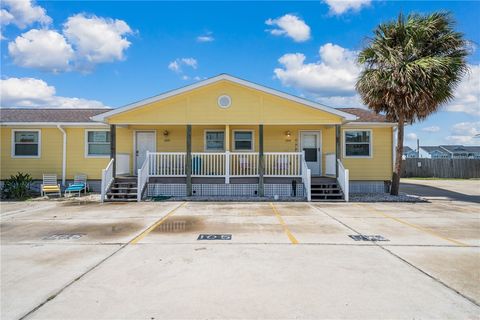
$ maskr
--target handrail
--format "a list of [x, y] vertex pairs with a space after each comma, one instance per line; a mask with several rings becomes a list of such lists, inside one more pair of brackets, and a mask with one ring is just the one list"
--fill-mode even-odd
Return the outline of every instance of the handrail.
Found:
[[311, 200], [311, 170], [309, 169], [305, 159], [305, 153], [303, 150], [301, 160], [301, 169], [302, 181], [307, 194], [307, 201], [310, 202]]
[[337, 159], [338, 171], [338, 175], [337, 180], [344, 194], [344, 199], [347, 203], [349, 200], [349, 170], [345, 168], [340, 160], [341, 159]]
[[102, 169], [101, 193], [101, 202], [104, 202], [106, 194], [111, 185], [114, 180], [113, 173], [113, 169], [114, 159], [112, 158], [105, 169]]
[[151, 152], [147, 151], [145, 160], [142, 166], [138, 171], [137, 178], [137, 202], [140, 202], [142, 198], [143, 190], [145, 186], [148, 181], [149, 176], [150, 160], [150, 153]]

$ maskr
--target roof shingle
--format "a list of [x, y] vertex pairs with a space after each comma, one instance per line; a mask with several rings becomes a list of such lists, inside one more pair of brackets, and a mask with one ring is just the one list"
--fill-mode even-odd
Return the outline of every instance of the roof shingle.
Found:
[[352, 122], [379, 122], [388, 123], [391, 121], [388, 121], [384, 115], [378, 114], [372, 111], [367, 109], [357, 108], [337, 108], [338, 110], [355, 115], [359, 118], [358, 119]]
[[48, 109], [42, 108], [0, 108], [0, 123], [13, 122], [23, 122], [27, 123], [32, 122], [68, 122], [77, 123], [94, 122], [89, 118], [95, 115], [109, 111], [110, 109], [106, 108], [100, 109], [66, 109], [52, 108]]

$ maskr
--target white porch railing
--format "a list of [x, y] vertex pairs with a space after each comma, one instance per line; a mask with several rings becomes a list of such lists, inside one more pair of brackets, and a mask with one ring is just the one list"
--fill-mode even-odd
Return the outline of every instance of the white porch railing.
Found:
[[309, 169], [305, 160], [305, 156], [304, 152], [302, 152], [301, 163], [301, 175], [304, 186], [306, 193], [308, 203], [309, 202], [311, 201], [311, 170]]
[[185, 166], [186, 162], [186, 152], [163, 152], [161, 153], [148, 153], [147, 158], [149, 161], [149, 176], [158, 177], [172, 177], [185, 176], [186, 174]]
[[334, 153], [330, 153], [325, 155], [325, 167], [326, 171], [325, 174], [329, 176], [335, 176], [336, 174], [336, 156]]
[[264, 176], [269, 177], [301, 177], [301, 170], [302, 152], [269, 152], [264, 154], [265, 170]]
[[227, 153], [196, 153], [192, 153], [192, 176], [197, 177], [224, 177], [226, 174], [226, 161]]
[[231, 177], [255, 177], [259, 175], [258, 170], [259, 153], [249, 152], [233, 152], [229, 154], [230, 158], [229, 160], [230, 168], [229, 172]]
[[340, 159], [337, 160], [338, 170], [338, 175], [337, 180], [344, 194], [344, 199], [347, 203], [349, 200], [349, 170], [345, 168], [340, 160]]
[[137, 178], [137, 201], [139, 202], [141, 201], [144, 188], [148, 181], [149, 180], [150, 162], [151, 156], [150, 158], [150, 154], [147, 150], [147, 155], [144, 162], [142, 166], [138, 171]]
[[111, 159], [106, 168], [102, 170], [101, 192], [101, 202], [104, 202], [106, 194], [114, 180], [113, 173], [113, 169], [114, 159]]

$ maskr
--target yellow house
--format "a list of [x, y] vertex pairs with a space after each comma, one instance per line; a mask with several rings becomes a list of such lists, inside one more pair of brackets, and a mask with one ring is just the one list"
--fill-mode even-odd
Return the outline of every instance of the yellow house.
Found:
[[43, 173], [56, 173], [64, 185], [78, 173], [86, 174], [93, 189], [98, 189], [105, 201], [138, 201], [145, 197], [164, 195], [180, 197], [280, 197], [287, 199], [298, 198], [308, 200], [348, 200], [349, 192], [385, 192], [393, 170], [394, 131], [397, 124], [386, 121], [385, 117], [364, 109], [350, 108], [332, 108], [228, 75], [224, 74], [116, 109], [0, 109], [1, 141], [1, 180], [19, 172], [29, 173], [36, 179], [41, 179]]

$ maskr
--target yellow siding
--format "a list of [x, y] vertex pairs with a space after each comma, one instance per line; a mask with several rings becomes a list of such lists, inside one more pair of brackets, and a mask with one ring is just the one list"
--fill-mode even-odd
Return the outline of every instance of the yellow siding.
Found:
[[[187, 92], [128, 111], [115, 115], [108, 119], [108, 123], [115, 124], [211, 124], [217, 125], [222, 124], [286, 124], [290, 123], [301, 124], [312, 124], [316, 123], [333, 124], [342, 122], [340, 117], [324, 111], [246, 87], [225, 80]], [[219, 108], [217, 100], [221, 94], [229, 94], [232, 99], [232, 105], [226, 109]]]
[[41, 130], [41, 158], [12, 158], [11, 154], [12, 140], [12, 129], [18, 129], [16, 128], [1, 128], [1, 178], [2, 180], [10, 177], [18, 172], [29, 173], [35, 179], [41, 179], [44, 172], [45, 173], [56, 173], [60, 179], [61, 178], [62, 170], [62, 133], [56, 128], [29, 128], [27, 129], [23, 128], [20, 130], [27, 130], [34, 129]]
[[[350, 173], [350, 180], [387, 180], [391, 179], [393, 169], [392, 164], [392, 128], [390, 127], [377, 128], [361, 127], [355, 127], [361, 129], [372, 129], [373, 149], [373, 154], [372, 158], [342, 158], [343, 163]], [[343, 143], [343, 130], [345, 126], [342, 130], [342, 145]], [[341, 156], [343, 157], [343, 152]]]

